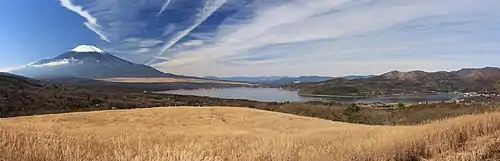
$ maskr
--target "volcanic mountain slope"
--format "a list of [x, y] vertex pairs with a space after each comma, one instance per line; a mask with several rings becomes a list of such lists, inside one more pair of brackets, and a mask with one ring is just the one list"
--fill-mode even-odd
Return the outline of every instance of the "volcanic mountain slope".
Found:
[[121, 59], [102, 50], [94, 46], [88, 45], [80, 45], [72, 50], [50, 59], [45, 59], [29, 65], [21, 70], [11, 71], [13, 73], [36, 78], [67, 78], [71, 77], [82, 78], [105, 78], [128, 77], [182, 77], [171, 74], [164, 73], [146, 65], [137, 64]]
[[500, 80], [500, 68], [486, 67], [485, 68], [475, 69], [471, 68], [448, 72], [443, 71], [437, 72], [412, 71], [408, 72], [392, 71], [381, 75], [368, 78], [352, 79], [351, 80], [339, 78], [317, 83], [306, 83], [298, 85], [302, 94], [338, 95], [365, 96], [375, 96], [399, 94], [419, 94], [439, 92], [452, 92], [456, 91], [465, 92], [490, 92], [497, 91], [498, 83]]
[[39, 88], [43, 86], [44, 82], [37, 80], [32, 79], [20, 76], [15, 75], [8, 73], [4, 73], [0, 72], [0, 92], [2, 93], [6, 93], [6, 91], [15, 90], [13, 89], [18, 89], [23, 88], [21, 89], [28, 88], [32, 89], [35, 88]]

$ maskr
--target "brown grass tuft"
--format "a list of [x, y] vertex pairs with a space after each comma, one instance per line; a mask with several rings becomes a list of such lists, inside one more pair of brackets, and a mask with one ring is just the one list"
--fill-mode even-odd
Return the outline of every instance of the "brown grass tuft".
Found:
[[9, 161], [21, 161], [103, 160], [121, 160], [125, 161], [144, 160], [161, 161], [165, 160], [180, 161], [188, 160], [197, 161], [247, 160], [266, 161], [270, 160], [283, 161], [304, 161], [315, 160], [319, 161], [344, 160], [391, 160], [395, 161], [418, 160], [484, 160], [497, 157], [500, 150], [500, 111], [479, 115], [470, 115], [418, 126], [373, 126], [344, 123], [278, 113], [242, 108], [208, 107], [204, 108], [179, 107], [177, 108], [161, 108], [89, 112], [11, 118], [0, 120], [0, 160]]

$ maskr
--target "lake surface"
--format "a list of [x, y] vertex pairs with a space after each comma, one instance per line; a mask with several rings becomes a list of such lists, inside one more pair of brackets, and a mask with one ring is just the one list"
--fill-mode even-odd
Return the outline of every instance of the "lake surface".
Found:
[[319, 101], [336, 101], [348, 103], [350, 102], [363, 103], [383, 102], [383, 103], [406, 102], [408, 103], [413, 102], [418, 102], [427, 101], [431, 102], [436, 101], [442, 101], [449, 100], [454, 98], [459, 97], [459, 95], [449, 94], [438, 94], [423, 96], [404, 97], [382, 98], [347, 98], [323, 97], [319, 97], [299, 96], [298, 91], [293, 91], [276, 88], [251, 88], [240, 87], [236, 88], [224, 88], [204, 89], [182, 90], [171, 90], [158, 93], [185, 95], [206, 96], [216, 98], [239, 99], [244, 99], [265, 102], [283, 102], [287, 101], [294, 102]]

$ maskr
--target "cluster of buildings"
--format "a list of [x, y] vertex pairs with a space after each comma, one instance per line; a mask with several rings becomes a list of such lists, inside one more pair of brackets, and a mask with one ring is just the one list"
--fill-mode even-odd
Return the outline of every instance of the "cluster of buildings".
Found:
[[466, 97], [482, 97], [480, 96], [485, 97], [500, 97], [500, 94], [494, 93], [487, 93], [489, 94], [485, 93], [471, 92], [467, 93], [464, 93], [463, 96]]
[[471, 104], [476, 103], [493, 102], [500, 101], [500, 94], [494, 93], [488, 93], [470, 92], [466, 93], [454, 92], [453, 94], [459, 95], [461, 97], [457, 97], [450, 100], [442, 101], [426, 101], [418, 102], [418, 104], [423, 104], [442, 103], [458, 103]]

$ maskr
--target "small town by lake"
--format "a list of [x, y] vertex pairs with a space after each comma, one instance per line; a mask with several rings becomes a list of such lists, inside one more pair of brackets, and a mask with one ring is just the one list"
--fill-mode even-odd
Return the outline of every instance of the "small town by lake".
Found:
[[332, 101], [344, 103], [373, 103], [377, 102], [386, 103], [391, 103], [402, 102], [407, 103], [430, 102], [435, 102], [451, 100], [462, 96], [458, 94], [441, 93], [428, 95], [410, 96], [379, 97], [360, 97], [338, 96], [311, 96], [299, 95], [298, 91], [294, 91], [277, 88], [253, 88], [237, 87], [235, 88], [223, 88], [201, 89], [179, 90], [172, 90], [160, 92], [159, 93], [182, 95], [207, 96], [207, 97], [231, 99], [242, 99], [266, 102], [296, 102], [319, 101]]

